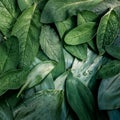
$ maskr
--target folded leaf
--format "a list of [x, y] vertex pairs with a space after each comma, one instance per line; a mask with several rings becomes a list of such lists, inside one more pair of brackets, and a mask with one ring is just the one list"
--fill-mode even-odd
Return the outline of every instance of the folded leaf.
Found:
[[92, 40], [95, 35], [96, 31], [96, 23], [94, 22], [89, 22], [85, 23], [81, 25], [80, 25], [73, 29], [69, 32], [68, 33], [65, 37], [65, 39], [64, 39], [67, 44], [72, 45], [76, 45], [88, 42], [88, 41]]
[[41, 22], [45, 23], [49, 23], [59, 21], [65, 20], [69, 15], [71, 16], [76, 14], [78, 12], [76, 11], [86, 10], [86, 9], [88, 10], [92, 8], [94, 6], [102, 1], [103, 0], [83, 0], [85, 1], [81, 0], [83, 1], [79, 0], [49, 0], [45, 6], [43, 10], [41, 18]]
[[114, 10], [111, 10], [109, 11], [101, 18], [97, 32], [97, 47], [99, 51], [99, 52], [101, 55], [105, 53], [104, 47], [107, 45], [108, 45], [112, 44], [115, 39], [117, 36], [119, 28], [119, 22], [118, 17]]
[[[96, 120], [95, 109], [95, 105], [94, 101], [93, 96], [90, 90], [81, 83], [78, 78], [73, 77], [72, 73], [70, 73], [66, 81], [66, 87], [67, 99], [70, 105], [75, 112], [79, 118], [81, 120]], [[94, 117], [93, 115], [94, 113]]]
[[16, 69], [19, 62], [19, 46], [18, 39], [14, 37], [12, 37], [6, 40], [7, 41], [2, 41], [0, 44], [0, 57], [1, 55], [0, 60], [0, 75], [3, 71], [4, 72], [11, 69]]
[[36, 9], [36, 5], [31, 6], [29, 9], [27, 9], [24, 11], [23, 12], [17, 20], [17, 21], [14, 26], [12, 31], [12, 35], [16, 36], [18, 38], [19, 42], [19, 47], [20, 63], [20, 67], [27, 66], [31, 65], [31, 64], [33, 61], [38, 51], [39, 45], [39, 39], [40, 29], [40, 25], [39, 20], [40, 14], [37, 8]]

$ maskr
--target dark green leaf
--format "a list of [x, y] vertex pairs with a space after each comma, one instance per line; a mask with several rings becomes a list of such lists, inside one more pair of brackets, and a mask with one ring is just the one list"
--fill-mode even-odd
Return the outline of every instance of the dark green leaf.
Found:
[[108, 54], [115, 58], [119, 59], [120, 61], [120, 47], [115, 46], [113, 45], [109, 45], [111, 46], [106, 46], [105, 49]]
[[6, 92], [7, 90], [12, 89], [19, 89], [17, 88], [21, 87], [21, 85], [23, 85], [25, 83], [27, 74], [28, 74], [28, 70], [13, 70], [6, 72], [0, 75], [0, 96]]
[[102, 67], [99, 72], [99, 77], [105, 79], [103, 78], [108, 78], [114, 76], [119, 73], [120, 73], [120, 61], [114, 60], [109, 62], [103, 66]]
[[80, 25], [73, 29], [69, 32], [68, 33], [65, 37], [65, 39], [64, 39], [67, 44], [72, 45], [76, 45], [88, 42], [88, 41], [92, 40], [95, 35], [96, 31], [96, 23], [94, 22], [89, 22], [85, 23], [81, 25]]
[[0, 120], [13, 120], [13, 115], [11, 110], [7, 103], [4, 101], [5, 102], [1, 101], [0, 104]]
[[35, 6], [31, 6], [28, 10], [27, 8], [20, 16], [17, 20], [17, 21], [14, 26], [12, 31], [12, 35], [16, 36], [18, 38], [19, 42], [19, 47], [20, 53], [19, 51], [20, 57], [20, 67], [27, 66], [25, 65], [30, 65], [33, 61], [38, 51], [39, 45], [39, 41], [40, 25], [39, 21], [40, 15], [40, 14], [38, 10], [37, 8], [36, 10], [36, 5], [33, 5]]
[[13, 37], [11, 37], [11, 38], [5, 41], [2, 41], [0, 44], [0, 57], [1, 55], [0, 60], [0, 73], [4, 72], [10, 69], [14, 69], [18, 67], [17, 66], [19, 61], [19, 44], [17, 38]]
[[[94, 101], [93, 96], [90, 90], [81, 83], [78, 78], [73, 77], [72, 73], [70, 73], [66, 81], [66, 87], [67, 99], [70, 105], [75, 112], [79, 118], [81, 120], [96, 120], [95, 109], [95, 105]], [[94, 113], [94, 117], [93, 115]]]
[[[103, 79], [99, 87], [98, 96], [98, 104], [100, 109], [105, 110], [109, 110], [116, 109], [120, 108], [120, 99], [119, 94], [120, 96], [120, 73], [115, 76], [105, 79]], [[111, 73], [110, 71], [109, 74]], [[108, 69], [110, 69], [109, 67]], [[120, 69], [120, 66], [119, 67]]]
[[118, 17], [115, 12], [115, 11], [111, 9], [110, 11], [109, 11], [101, 18], [99, 26], [97, 32], [97, 47], [99, 51], [99, 52], [101, 55], [105, 53], [104, 47], [107, 45], [108, 45], [112, 44], [115, 39], [117, 36], [119, 28], [119, 22]]
[[79, 0], [49, 0], [43, 10], [41, 18], [41, 22], [45, 23], [49, 23], [59, 21], [65, 20], [69, 15], [71, 16], [76, 14], [78, 10], [79, 11], [84, 10], [88, 9], [87, 10], [91, 8], [95, 5], [101, 2], [103, 0], [90, 0], [92, 1], [86, 0], [83, 1]]

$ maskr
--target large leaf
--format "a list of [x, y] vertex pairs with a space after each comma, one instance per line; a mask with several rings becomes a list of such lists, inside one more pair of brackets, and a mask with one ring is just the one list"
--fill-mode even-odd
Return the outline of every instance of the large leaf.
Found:
[[[95, 105], [94, 101], [93, 96], [90, 90], [81, 83], [78, 78], [73, 77], [72, 73], [70, 73], [66, 81], [66, 87], [67, 99], [70, 105], [75, 112], [79, 118], [81, 120], [96, 120], [95, 109]], [[93, 115], [94, 113], [94, 117]]]
[[[96, 84], [96, 81], [92, 81], [94, 80], [91, 78], [95, 77], [96, 74], [99, 69], [102, 65], [103, 61], [103, 57], [101, 56], [99, 56], [89, 49], [87, 51], [87, 57], [86, 61], [80, 61], [76, 59], [75, 58], [72, 68], [71, 72], [72, 71], [74, 77], [78, 78], [84, 85], [91, 88], [92, 85], [93, 86]], [[92, 88], [92, 90], [93, 89], [95, 88]]]
[[14, 0], [0, 0], [0, 29], [5, 36], [8, 36], [13, 23], [16, 17], [17, 13], [16, 5], [16, 1]]
[[25, 101], [14, 110], [14, 119], [17, 120], [34, 120], [32, 119], [37, 120], [57, 120], [55, 119], [59, 120], [61, 117], [62, 111], [61, 113], [62, 108], [62, 104], [64, 99], [64, 96], [63, 91], [51, 90], [47, 91], [49, 90], [43, 90], [45, 91], [41, 91], [34, 96], [31, 97]]
[[7, 90], [12, 89], [19, 89], [17, 88], [21, 87], [21, 85], [23, 85], [25, 83], [27, 74], [28, 74], [28, 70], [13, 70], [6, 72], [0, 75], [0, 96], [6, 92]]
[[85, 23], [81, 25], [78, 26], [70, 31], [65, 37], [65, 39], [64, 39], [67, 44], [72, 45], [76, 45], [88, 42], [88, 41], [92, 40], [95, 35], [96, 31], [96, 23], [94, 22], [89, 22]]
[[0, 73], [7, 71], [7, 70], [17, 68], [18, 63], [19, 59], [19, 51], [18, 47], [19, 49], [19, 44], [17, 38], [11, 37], [11, 38], [5, 41], [1, 42], [0, 47], [0, 57], [1, 55], [0, 60]]
[[41, 18], [41, 22], [46, 23], [50, 23], [52, 22], [65, 20], [69, 15], [71, 16], [76, 14], [78, 12], [76, 11], [82, 10], [89, 9], [93, 7], [95, 5], [101, 2], [103, 0], [83, 0], [85, 1], [81, 0], [83, 1], [79, 0], [49, 0], [43, 10]]
[[113, 42], [117, 36], [119, 28], [119, 22], [118, 17], [115, 12], [114, 10], [111, 10], [109, 11], [101, 18], [99, 26], [97, 32], [97, 47], [99, 51], [99, 52], [101, 55], [105, 53], [104, 47], [107, 45], [109, 45], [113, 43]]
[[42, 62], [38, 64], [33, 68], [29, 74], [28, 73], [27, 79], [25, 83], [18, 94], [18, 97], [24, 89], [33, 87], [34, 86], [38, 84], [52, 71], [55, 66], [55, 64], [53, 62], [49, 61], [46, 61]]
[[115, 76], [105, 79], [103, 79], [99, 87], [98, 96], [98, 104], [100, 109], [105, 110], [117, 109], [120, 108], [120, 96], [119, 98], [120, 92], [120, 73]]
[[60, 44], [59, 38], [55, 32], [54, 29], [50, 28], [50, 26], [43, 26], [41, 30], [40, 40], [40, 44], [42, 49], [47, 56], [51, 59], [57, 61], [58, 63], [61, 58], [62, 54], [62, 50], [61, 43]]
[[14, 26], [12, 31], [12, 35], [16, 36], [18, 38], [19, 42], [19, 47], [20, 53], [19, 51], [20, 57], [20, 67], [27, 66], [25, 65], [30, 65], [34, 59], [38, 51], [39, 43], [40, 24], [39, 21], [40, 14], [37, 8], [36, 7], [36, 3], [35, 5], [30, 7], [30, 8], [25, 10], [20, 16], [17, 20], [17, 21]]
[[99, 77], [104, 79], [105, 78], [113, 77], [114, 76], [119, 73], [120, 73], [120, 61], [114, 60], [112, 61], [111, 61], [102, 66], [102, 67], [99, 72]]

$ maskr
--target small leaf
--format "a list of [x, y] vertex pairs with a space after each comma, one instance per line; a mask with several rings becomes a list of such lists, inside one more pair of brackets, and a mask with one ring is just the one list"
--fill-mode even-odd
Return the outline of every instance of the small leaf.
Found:
[[82, 45], [71, 46], [73, 45], [69, 46], [71, 45], [65, 45], [65, 49], [71, 54], [77, 58], [81, 60], [86, 60], [87, 56], [87, 45], [85, 44], [80, 44]]
[[55, 24], [56, 26], [58, 31], [61, 38], [62, 39], [66, 33], [70, 31], [70, 30], [76, 26], [75, 22], [76, 24], [75, 19], [74, 17], [71, 17], [66, 20], [57, 22], [55, 22]]
[[86, 9], [88, 10], [92, 8], [97, 4], [98, 4], [103, 0], [83, 0], [85, 1], [81, 0], [83, 1], [79, 0], [56, 0], [58, 1], [54, 0], [49, 0], [45, 6], [42, 13], [41, 18], [41, 22], [46, 23], [50, 23], [58, 21], [62, 21], [66, 19], [69, 16], [75, 15], [77, 12], [78, 11], [86, 10]]
[[14, 26], [12, 31], [12, 35], [16, 36], [18, 38], [19, 42], [19, 49], [20, 61], [20, 65], [18, 66], [22, 67], [31, 65], [31, 64], [33, 61], [38, 51], [39, 46], [39, 42], [40, 26], [39, 19], [40, 15], [39, 11], [36, 7], [36, 5], [31, 6], [28, 10], [27, 8], [24, 12], [23, 10], [22, 14], [18, 17], [17, 21]]
[[115, 39], [117, 36], [119, 28], [119, 20], [117, 15], [114, 10], [111, 10], [108, 12], [101, 18], [97, 32], [97, 47], [99, 51], [99, 52], [101, 55], [105, 53], [104, 47], [107, 45], [108, 45], [112, 44]]
[[57, 35], [54, 30], [55, 29], [50, 28], [50, 26], [43, 26], [41, 30], [40, 40], [40, 44], [42, 49], [47, 56], [51, 59], [56, 61], [59, 62], [59, 59], [60, 61], [62, 55], [62, 51], [61, 44]]
[[95, 35], [96, 31], [96, 27], [95, 29], [96, 25], [96, 23], [92, 22], [88, 22], [86, 23], [85, 23], [81, 25], [78, 26], [70, 31], [65, 37], [65, 39], [64, 39], [67, 44], [72, 45], [76, 45], [88, 42], [88, 41], [92, 40]]
[[19, 7], [21, 10], [22, 11], [25, 9], [29, 8], [33, 3], [33, 0], [17, 0], [18, 2]]

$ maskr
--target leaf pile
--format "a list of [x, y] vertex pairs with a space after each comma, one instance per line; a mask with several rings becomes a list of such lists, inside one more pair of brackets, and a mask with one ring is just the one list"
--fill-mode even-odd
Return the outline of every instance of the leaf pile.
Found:
[[109, 116], [114, 115], [108, 110], [116, 110], [120, 108], [120, 67], [120, 22], [119, 24], [120, 16], [120, 0], [0, 0], [0, 120], [109, 120], [109, 119], [105, 111], [108, 111]]

